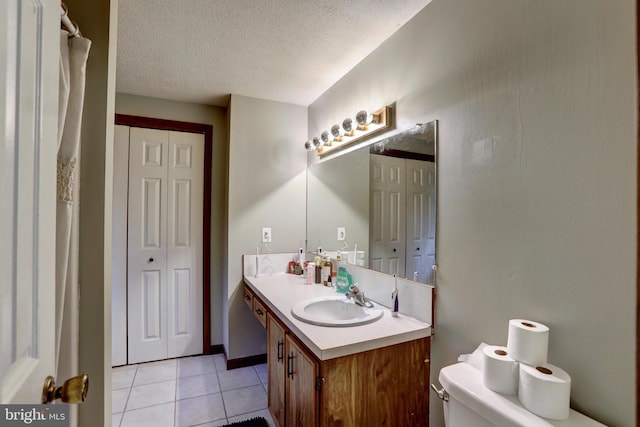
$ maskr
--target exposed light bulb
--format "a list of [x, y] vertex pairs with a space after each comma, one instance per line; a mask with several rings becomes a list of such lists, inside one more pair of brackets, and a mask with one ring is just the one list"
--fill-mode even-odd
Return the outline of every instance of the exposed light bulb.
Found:
[[321, 137], [320, 137], [324, 145], [328, 145], [330, 146], [333, 141], [333, 138], [331, 134], [327, 131], [323, 131], [321, 134]]
[[373, 115], [364, 110], [360, 110], [356, 115], [355, 117], [357, 124], [361, 127], [365, 127], [369, 125], [373, 120]]
[[307, 151], [311, 151], [313, 150], [313, 146], [311, 142], [307, 140], [304, 144], [305, 148]]
[[336, 124], [331, 127], [331, 133], [335, 140], [340, 141], [341, 141], [344, 134], [344, 132], [340, 125]]
[[312, 144], [315, 149], [317, 149], [321, 147], [322, 146], [322, 142], [321, 141], [318, 137], [314, 137], [313, 140]]
[[347, 118], [343, 121], [342, 126], [343, 130], [344, 129], [346, 135], [351, 136], [353, 136], [354, 133], [357, 128], [357, 125], [356, 121], [352, 118]]

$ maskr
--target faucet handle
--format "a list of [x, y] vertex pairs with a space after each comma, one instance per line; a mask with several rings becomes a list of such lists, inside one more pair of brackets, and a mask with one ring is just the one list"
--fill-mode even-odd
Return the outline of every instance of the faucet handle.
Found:
[[349, 288], [349, 290], [356, 294], [360, 292], [358, 285], [358, 283], [353, 283]]

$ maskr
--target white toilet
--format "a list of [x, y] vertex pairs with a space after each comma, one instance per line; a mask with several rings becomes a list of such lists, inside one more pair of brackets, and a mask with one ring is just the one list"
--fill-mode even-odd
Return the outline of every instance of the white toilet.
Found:
[[484, 386], [482, 378], [482, 372], [469, 364], [462, 362], [442, 368], [439, 375], [439, 381], [443, 388], [439, 393], [443, 399], [445, 423], [446, 427], [551, 427], [586, 427], [605, 426], [573, 410], [570, 411], [570, 416], [567, 420], [559, 421], [550, 420], [536, 416], [523, 407], [516, 396], [503, 395], [492, 391]]

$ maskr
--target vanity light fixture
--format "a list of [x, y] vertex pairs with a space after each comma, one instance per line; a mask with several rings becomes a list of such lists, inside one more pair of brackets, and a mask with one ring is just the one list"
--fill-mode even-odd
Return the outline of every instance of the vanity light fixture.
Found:
[[370, 113], [365, 110], [358, 111], [354, 118], [350, 116], [344, 120], [341, 126], [336, 124], [331, 127], [330, 132], [324, 131], [320, 137], [314, 137], [311, 144], [308, 140], [305, 144], [306, 150], [315, 149], [318, 156], [323, 157], [383, 132], [391, 127], [391, 106], [386, 106]]

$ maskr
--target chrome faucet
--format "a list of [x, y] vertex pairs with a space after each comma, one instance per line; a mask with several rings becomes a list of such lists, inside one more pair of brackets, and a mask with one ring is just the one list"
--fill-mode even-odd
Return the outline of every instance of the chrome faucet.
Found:
[[353, 298], [356, 304], [368, 308], [372, 308], [373, 304], [365, 297], [364, 292], [360, 290], [357, 283], [354, 284], [349, 287], [349, 292], [345, 293], [347, 299]]

